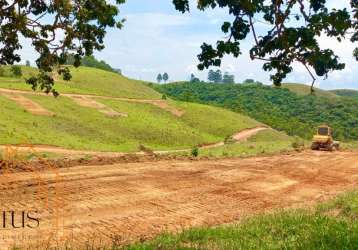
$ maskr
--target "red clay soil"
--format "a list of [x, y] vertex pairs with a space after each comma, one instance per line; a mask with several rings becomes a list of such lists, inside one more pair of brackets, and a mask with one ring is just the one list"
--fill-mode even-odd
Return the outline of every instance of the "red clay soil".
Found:
[[[81, 166], [41, 171], [1, 174], [0, 196], [3, 210], [21, 210], [38, 209], [41, 220], [39, 229], [2, 229], [2, 236], [24, 233], [24, 235], [34, 234], [32, 239], [45, 239], [53, 228], [51, 223], [55, 217], [61, 235], [68, 236], [76, 248], [90, 239], [90, 245], [103, 244], [110, 244], [114, 241], [124, 244], [138, 240], [148, 239], [164, 231], [176, 232], [189, 227], [215, 225], [237, 221], [245, 216], [278, 208], [305, 206], [328, 199], [341, 192], [358, 188], [358, 152], [319, 152], [307, 151], [305, 152], [263, 157], [192, 161], [188, 160], [175, 160], [155, 162], [126, 163], [100, 166]], [[10, 246], [13, 241], [1, 239], [1, 246]], [[48, 241], [56, 245], [56, 241], [52, 238]]]

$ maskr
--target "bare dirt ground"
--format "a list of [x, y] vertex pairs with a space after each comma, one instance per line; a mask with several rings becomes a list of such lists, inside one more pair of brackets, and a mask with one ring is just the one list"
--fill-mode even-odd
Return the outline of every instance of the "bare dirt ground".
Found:
[[[321, 152], [305, 151], [305, 152], [263, 157], [192, 161], [166, 161], [116, 164], [103, 166], [80, 166], [69, 168], [47, 170], [39, 173], [9, 173], [0, 179], [0, 193], [2, 209], [27, 209], [38, 206], [43, 203], [52, 204], [46, 208], [38, 208], [41, 220], [39, 229], [16, 229], [18, 233], [30, 234], [37, 231], [41, 239], [45, 239], [51, 227], [49, 222], [57, 210], [61, 228], [65, 235], [70, 235], [74, 245], [83, 243], [90, 239], [89, 245], [110, 243], [114, 241], [125, 244], [132, 241], [148, 239], [164, 231], [176, 232], [188, 227], [214, 225], [237, 221], [245, 216], [278, 208], [306, 206], [330, 198], [340, 192], [358, 188], [358, 152]], [[14, 233], [13, 229], [3, 229], [2, 235]], [[0, 246], [10, 245], [12, 240], [6, 240]]]

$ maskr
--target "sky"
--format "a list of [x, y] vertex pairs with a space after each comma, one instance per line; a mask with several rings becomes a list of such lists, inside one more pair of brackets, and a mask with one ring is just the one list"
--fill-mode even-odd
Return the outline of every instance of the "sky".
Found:
[[[225, 21], [232, 21], [232, 17], [228, 15], [226, 9], [220, 9], [200, 11], [195, 8], [195, 0], [191, 0], [191, 12], [183, 14], [175, 10], [172, 0], [129, 0], [124, 4], [119, 6], [120, 12], [120, 18], [127, 18], [123, 29], [109, 29], [105, 41], [105, 49], [95, 53], [96, 57], [109, 63], [112, 67], [121, 69], [124, 75], [132, 78], [154, 82], [158, 73], [168, 72], [171, 81], [179, 81], [188, 80], [192, 72], [202, 80], [207, 80], [207, 71], [198, 71], [196, 66], [198, 63], [197, 56], [201, 51], [200, 46], [203, 42], [214, 44], [217, 40], [226, 38], [221, 31], [221, 24]], [[354, 60], [352, 55], [355, 45], [348, 41], [339, 42], [322, 36], [319, 40], [322, 48], [332, 48], [346, 65], [344, 70], [331, 73], [327, 79], [318, 79], [317, 86], [324, 89], [351, 88], [358, 89], [358, 62]], [[269, 77], [270, 73], [262, 70], [262, 62], [256, 60], [252, 61], [247, 54], [253, 43], [253, 39], [250, 35], [242, 44], [242, 54], [238, 59], [227, 55], [222, 62], [221, 70], [235, 75], [236, 82], [241, 82], [249, 77], [267, 84], [271, 84]], [[294, 66], [294, 71], [284, 81], [309, 84], [311, 79], [303, 67], [298, 64]], [[35, 60], [36, 57], [29, 46], [24, 46], [22, 53], [23, 57]], [[329, 6], [340, 8], [345, 7], [344, 1], [348, 4], [349, 0], [328, 0]], [[265, 24], [257, 23], [257, 29], [262, 32], [266, 29]]]

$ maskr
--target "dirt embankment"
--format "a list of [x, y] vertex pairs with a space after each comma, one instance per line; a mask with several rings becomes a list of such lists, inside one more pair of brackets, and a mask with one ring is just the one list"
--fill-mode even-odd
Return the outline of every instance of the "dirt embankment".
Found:
[[[70, 235], [75, 244], [84, 244], [89, 238], [94, 245], [101, 240], [100, 244], [116, 242], [125, 244], [132, 241], [150, 238], [164, 231], [173, 232], [194, 226], [214, 225], [232, 222], [248, 215], [276, 208], [303, 206], [330, 198], [340, 192], [358, 187], [358, 152], [306, 152], [268, 157], [257, 157], [242, 159], [205, 160], [199, 161], [177, 160], [154, 162], [126, 163], [101, 166], [80, 166], [69, 168], [46, 170], [39, 173], [10, 173], [1, 177], [0, 193], [2, 209], [10, 209], [15, 206], [18, 210], [41, 204], [41, 201], [53, 202], [59, 196], [61, 227], [64, 235]], [[42, 238], [49, 234], [50, 228], [48, 223], [56, 211], [52, 205], [47, 208], [39, 209], [42, 222], [39, 231]], [[31, 197], [39, 193], [39, 182], [42, 191], [49, 191], [52, 195], [46, 195], [37, 199]], [[24, 234], [34, 232], [27, 228], [20, 232]], [[10, 234], [15, 231], [4, 230], [3, 234]], [[60, 184], [62, 188], [56, 188], [56, 184]], [[10, 244], [9, 240], [3, 244]]]

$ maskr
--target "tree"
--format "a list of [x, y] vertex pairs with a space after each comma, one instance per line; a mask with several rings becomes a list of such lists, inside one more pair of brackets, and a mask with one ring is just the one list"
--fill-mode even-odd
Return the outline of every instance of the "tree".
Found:
[[[17, 0], [0, 2], [0, 41], [1, 45], [0, 52], [0, 65], [13, 64], [20, 61], [21, 57], [17, 52], [21, 47], [19, 36], [29, 39], [32, 43], [32, 45], [39, 55], [35, 63], [39, 69], [39, 75], [28, 78], [27, 83], [32, 85], [34, 90], [39, 88], [47, 93], [59, 94], [53, 89], [54, 81], [50, 73], [55, 70], [66, 80], [71, 79], [69, 68], [64, 66], [68, 53], [73, 53], [75, 58], [73, 65], [78, 67], [83, 56], [91, 56], [95, 50], [102, 50], [104, 47], [104, 39], [107, 27], [114, 27], [121, 28], [124, 20], [118, 20], [117, 17], [119, 13], [118, 7], [110, 2], [105, 0], [87, 1], [74, 1], [68, 0], [56, 1], [36, 0], [38, 1]], [[116, 4], [122, 4], [126, 0], [116, 0]]]
[[163, 74], [163, 79], [165, 83], [169, 80], [169, 75], [166, 73]]
[[208, 81], [210, 82], [214, 82], [215, 80], [215, 72], [213, 70], [209, 70], [208, 75]]
[[254, 84], [255, 82], [255, 80], [253, 79], [247, 79], [242, 83], [247, 84]]
[[161, 82], [163, 79], [162, 75], [159, 73], [157, 77], [157, 82], [160, 83], [161, 83]]
[[235, 83], [235, 76], [230, 74], [227, 72], [225, 72], [223, 76], [223, 83]]
[[[344, 69], [345, 64], [339, 62], [338, 58], [331, 49], [321, 49], [317, 40], [321, 35], [340, 41], [350, 34], [350, 39], [353, 43], [358, 41], [358, 0], [342, 1], [350, 4], [352, 10], [342, 9], [328, 9], [328, 1], [322, 0], [279, 0], [275, 1], [255, 0], [248, 1], [228, 0], [206, 0], [197, 2], [197, 7], [201, 10], [219, 8], [224, 8], [233, 18], [233, 22], [224, 22], [221, 27], [222, 31], [227, 35], [227, 39], [217, 41], [215, 46], [204, 43], [201, 47], [201, 53], [198, 57], [200, 62], [198, 68], [202, 70], [211, 66], [220, 66], [224, 55], [230, 54], [237, 58], [242, 54], [241, 47], [241, 41], [247, 38], [250, 33], [255, 40], [249, 52], [251, 60], [264, 60], [263, 69], [267, 71], [274, 71], [270, 78], [276, 86], [280, 86], [283, 79], [293, 70], [292, 66], [294, 62], [300, 63], [306, 68], [308, 73], [312, 78], [312, 90], [317, 77], [327, 77], [329, 72]], [[189, 0], [173, 0], [176, 9], [184, 13], [189, 11]], [[267, 29], [257, 29], [258, 22], [267, 24]], [[358, 47], [352, 53], [358, 61]]]
[[243, 83], [243, 84], [248, 85], [255, 85], [262, 86], [263, 84], [263, 83], [259, 81], [255, 81], [254, 79], [246, 79]]
[[200, 79], [198, 78], [192, 73], [190, 77], [190, 82], [195, 83], [196, 82], [200, 82]]
[[216, 70], [215, 75], [215, 81], [213, 82], [217, 83], [221, 83], [223, 79], [223, 78], [221, 70], [217, 69], [219, 70]]
[[219, 70], [213, 71], [214, 70], [209, 70], [208, 75], [208, 80], [211, 82], [218, 83], [222, 82], [222, 75], [221, 70], [217, 69]]
[[31, 65], [30, 61], [28, 60], [26, 60], [26, 66], [30, 67]]
[[114, 69], [114, 71], [120, 75], [122, 75], [122, 70], [117, 68], [118, 69]]
[[12, 71], [13, 76], [17, 77], [21, 77], [22, 75], [22, 71], [21, 67], [17, 65], [13, 65], [11, 68], [11, 73]]

